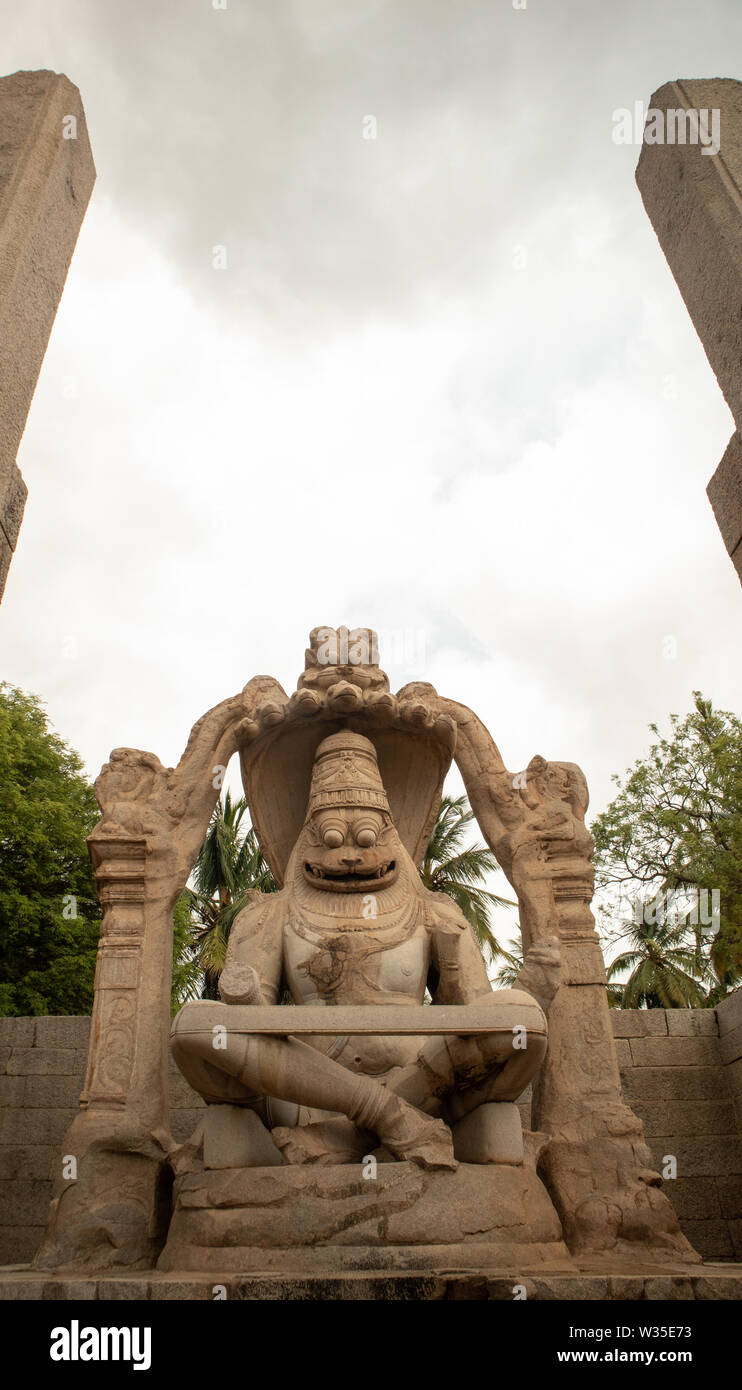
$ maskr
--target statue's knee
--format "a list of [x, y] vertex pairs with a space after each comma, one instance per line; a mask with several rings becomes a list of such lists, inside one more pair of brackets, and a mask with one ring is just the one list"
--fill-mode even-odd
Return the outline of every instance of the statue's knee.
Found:
[[459, 1119], [453, 1126], [454, 1154], [459, 1161], [478, 1164], [491, 1163], [522, 1164], [524, 1157], [523, 1135], [521, 1117], [516, 1105], [511, 1102], [486, 1102]]

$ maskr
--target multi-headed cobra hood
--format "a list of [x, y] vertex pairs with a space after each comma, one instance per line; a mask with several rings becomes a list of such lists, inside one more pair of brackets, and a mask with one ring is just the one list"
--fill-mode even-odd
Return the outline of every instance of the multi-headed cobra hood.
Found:
[[[257, 677], [247, 688], [261, 696], [241, 748], [243, 784], [259, 842], [279, 884], [283, 883], [292, 852], [302, 834], [305, 857], [312, 878], [325, 876], [325, 884], [346, 876], [342, 891], [359, 892], [355, 881], [363, 877], [349, 865], [340, 873], [340, 834], [354, 836], [353, 826], [362, 811], [374, 823], [365, 827], [357, 825], [356, 849], [364, 851], [366, 864], [383, 859], [394, 835], [416, 864], [421, 860], [438, 810], [443, 782], [455, 748], [456, 732], [453, 720], [435, 708], [433, 687], [417, 681], [392, 694], [386, 674], [379, 668], [376, 634], [369, 629], [317, 628], [311, 634], [305, 669], [291, 698], [272, 677]], [[349, 774], [357, 781], [354, 824], [332, 827], [331, 818], [348, 821]], [[377, 889], [391, 870], [388, 855]], [[314, 821], [321, 806], [323, 813], [320, 832]], [[305, 843], [305, 823], [311, 839]]]

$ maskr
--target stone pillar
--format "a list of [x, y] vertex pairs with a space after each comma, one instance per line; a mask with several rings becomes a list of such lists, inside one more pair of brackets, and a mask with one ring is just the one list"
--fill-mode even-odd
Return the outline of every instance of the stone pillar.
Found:
[[644, 1258], [698, 1262], [698, 1258], [680, 1232], [675, 1214], [659, 1185], [641, 1124], [623, 1097], [618, 1061], [607, 999], [605, 967], [591, 909], [591, 884], [567, 860], [554, 860], [553, 899], [554, 917], [561, 948], [561, 981], [549, 1013], [549, 1046], [544, 1066], [534, 1086], [534, 1126], [551, 1136], [543, 1157], [542, 1174], [560, 1216], [569, 1249], [584, 1254], [609, 1254], [613, 1260]]
[[85, 1083], [79, 1109], [63, 1140], [44, 1241], [35, 1260], [40, 1268], [145, 1268], [153, 1266], [167, 1229], [171, 1175], [167, 1159], [174, 1145], [169, 1129], [167, 1072], [173, 937], [173, 908], [195, 861], [217, 799], [222, 774], [254, 709], [242, 694], [221, 703], [196, 723], [177, 768], [165, 768], [154, 754], [132, 749], [115, 749], [94, 785], [103, 816], [88, 840], [103, 912]]
[[38, 1265], [50, 1267], [89, 1262], [101, 1267], [120, 1264], [131, 1268], [148, 1267], [156, 1257], [166, 1230], [168, 1176], [165, 1165], [172, 1143], [169, 1128], [167, 1077], [167, 1043], [172, 946], [172, 894], [163, 893], [158, 865], [144, 836], [108, 833], [100, 825], [88, 841], [103, 911], [85, 1081], [78, 1113], [64, 1138], [64, 1163], [56, 1178], [45, 1241], [37, 1257]]
[[82, 220], [93, 188], [95, 172], [79, 90], [64, 76], [49, 71], [21, 72], [0, 79], [0, 598], [2, 594], [20, 529], [27, 489], [16, 464], [17, 452]]
[[742, 580], [742, 299], [742, 83], [733, 79], [683, 80], [666, 83], [652, 95], [636, 179], [646, 209], [710, 363], [735, 420], [736, 430], [707, 490], [725, 545]]
[[549, 980], [548, 954], [559, 947], [558, 988], [543, 1003], [548, 1012], [549, 1042], [545, 1061], [533, 1088], [533, 1126], [548, 1137], [538, 1168], [560, 1217], [566, 1243], [573, 1254], [617, 1260], [677, 1260], [686, 1265], [700, 1260], [681, 1233], [673, 1207], [660, 1189], [660, 1176], [653, 1170], [641, 1123], [623, 1100], [605, 985], [605, 969], [590, 905], [593, 891], [592, 839], [584, 823], [589, 796], [584, 775], [576, 765], [533, 757], [526, 770], [515, 775], [505, 769], [499, 750], [481, 721], [467, 707], [439, 698], [437, 706], [457, 723], [455, 758], [481, 831], [518, 896], [525, 960], [516, 985], [539, 996], [539, 988]]

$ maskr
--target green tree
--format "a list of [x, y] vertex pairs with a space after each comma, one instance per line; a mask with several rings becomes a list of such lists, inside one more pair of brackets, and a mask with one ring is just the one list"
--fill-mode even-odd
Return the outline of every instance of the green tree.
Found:
[[[640, 921], [627, 928], [623, 935], [631, 948], [617, 956], [607, 968], [609, 1003], [613, 1006], [627, 1009], [650, 1008], [693, 1008], [706, 1007], [709, 1001], [701, 980], [705, 972], [694, 943], [689, 941], [687, 928], [684, 923], [678, 924]], [[617, 978], [627, 970], [631, 972], [625, 982], [617, 982]]]
[[457, 905], [470, 924], [481, 947], [493, 959], [502, 953], [491, 927], [491, 912], [495, 907], [516, 906], [514, 902], [481, 887], [489, 874], [495, 872], [499, 866], [492, 852], [483, 845], [467, 845], [466, 840], [474, 817], [465, 795], [454, 798], [444, 794], [420, 870], [421, 881], [430, 891], [446, 893]]
[[51, 730], [40, 700], [7, 683], [0, 686], [0, 1016], [87, 1013], [91, 1008], [100, 916], [93, 875], [85, 840], [99, 816], [93, 789], [83, 776], [81, 758]]
[[199, 998], [203, 977], [194, 949], [192, 911], [189, 891], [185, 890], [177, 900], [173, 912], [173, 966], [171, 990], [171, 1014], [175, 1014], [186, 1000]]
[[506, 989], [515, 988], [517, 977], [523, 965], [523, 957], [521, 931], [517, 929], [514, 933], [514, 938], [509, 951], [502, 947], [499, 948], [498, 960], [503, 961], [493, 978], [494, 984], [500, 988]]
[[[679, 971], [707, 984], [713, 998], [723, 997], [742, 977], [742, 722], [730, 712], [717, 710], [698, 692], [694, 692], [694, 708], [684, 719], [670, 715], [671, 736], [662, 738], [656, 723], [649, 726], [657, 741], [623, 778], [614, 777], [620, 793], [592, 825], [601, 921], [609, 941], [628, 940], [632, 951], [639, 953], [646, 966], [639, 979], [647, 985], [644, 998], [676, 998], [674, 1007], [689, 1006], [692, 991], [684, 997], [678, 978], [668, 972], [660, 989], [658, 973], [674, 958], [662, 955], [668, 951], [691, 952], [684, 965], [675, 957]], [[675, 907], [687, 900], [679, 919], [665, 908], [675, 894]], [[718, 895], [718, 920], [713, 912], [714, 892]], [[617, 917], [625, 919], [618, 931], [612, 924]], [[632, 911], [626, 914], [626, 900], [633, 901]]]

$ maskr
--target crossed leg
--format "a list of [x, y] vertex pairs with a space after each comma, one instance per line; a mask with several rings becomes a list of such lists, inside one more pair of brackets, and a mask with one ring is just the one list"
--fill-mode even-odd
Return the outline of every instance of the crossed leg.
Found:
[[[228, 1100], [245, 1105], [267, 1096], [345, 1115], [362, 1131], [371, 1131], [397, 1157], [411, 1159], [426, 1168], [456, 1168], [450, 1132], [443, 1122], [424, 1113], [412, 1103], [372, 1078], [350, 1071], [321, 1052], [297, 1040], [229, 1031], [229, 1005], [209, 1004], [209, 1027], [200, 1005], [185, 1005], [174, 1021], [171, 1037], [171, 1050], [183, 1074], [207, 1100]], [[198, 1027], [189, 1026], [195, 1018]], [[220, 1018], [225, 1023], [220, 1033]]]

